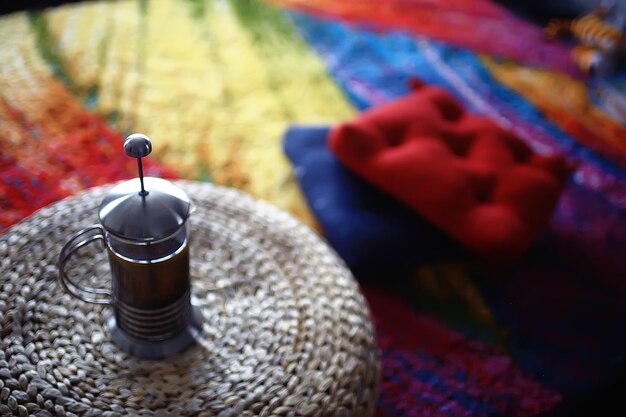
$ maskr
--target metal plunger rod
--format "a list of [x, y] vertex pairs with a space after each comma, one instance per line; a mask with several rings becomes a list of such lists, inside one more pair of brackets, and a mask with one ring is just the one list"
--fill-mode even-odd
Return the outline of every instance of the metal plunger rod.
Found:
[[152, 145], [150, 139], [145, 135], [136, 133], [128, 136], [124, 144], [125, 153], [130, 157], [137, 158], [138, 170], [141, 188], [139, 194], [143, 196], [148, 194], [144, 187], [144, 178], [142, 162], [141, 158], [142, 158], [150, 154], [152, 149]]
[[140, 194], [142, 195], [146, 195], [147, 194], [144, 187], [144, 176], [143, 171], [142, 162], [141, 158], [137, 158], [138, 169], [140, 182], [141, 188]]

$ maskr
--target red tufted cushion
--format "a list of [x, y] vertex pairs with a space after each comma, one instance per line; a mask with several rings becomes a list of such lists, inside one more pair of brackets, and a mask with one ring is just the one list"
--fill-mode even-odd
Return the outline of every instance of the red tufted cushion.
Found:
[[561, 156], [543, 156], [536, 154], [522, 141], [486, 118], [465, 112], [458, 102], [443, 89], [422, 85], [409, 95], [390, 103], [365, 112], [357, 120], [336, 127], [330, 134], [329, 147], [346, 166], [373, 184], [404, 202], [474, 252], [494, 261], [509, 261], [522, 254], [548, 222], [570, 169]]

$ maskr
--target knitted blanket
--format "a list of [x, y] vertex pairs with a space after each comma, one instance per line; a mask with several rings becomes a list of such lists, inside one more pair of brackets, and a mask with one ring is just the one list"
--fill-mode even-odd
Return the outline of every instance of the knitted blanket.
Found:
[[138, 131], [151, 137], [155, 148], [145, 168], [148, 175], [209, 181], [239, 188], [290, 212], [312, 227], [316, 227], [280, 146], [281, 137], [290, 125], [330, 125], [354, 118], [362, 110], [408, 93], [410, 79], [417, 78], [450, 91], [464, 106], [510, 129], [540, 154], [563, 154], [578, 167], [566, 188], [550, 224], [540, 241], [519, 263], [499, 272], [475, 270], [460, 263], [425, 265], [407, 276], [384, 276], [363, 286], [374, 316], [383, 363], [377, 413], [382, 416], [532, 416], [563, 413], [578, 406], [578, 401], [605, 381], [624, 363], [626, 310], [626, 102], [623, 73], [600, 79], [588, 79], [572, 63], [569, 45], [546, 41], [537, 27], [489, 0], [315, 0], [213, 0], [125, 0], [76, 3], [41, 11], [23, 12], [0, 17], [0, 232], [48, 204], [89, 187], [135, 176], [135, 166], [121, 152], [124, 135]]

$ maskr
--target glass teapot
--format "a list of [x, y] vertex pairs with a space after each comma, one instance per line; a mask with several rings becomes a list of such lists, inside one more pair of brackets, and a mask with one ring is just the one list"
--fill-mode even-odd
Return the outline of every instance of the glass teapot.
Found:
[[[128, 137], [124, 145], [126, 155], [137, 158], [139, 177], [116, 185], [103, 200], [99, 209], [99, 224], [85, 228], [71, 237], [61, 250], [58, 263], [58, 275], [60, 283], [69, 294], [87, 303], [112, 305], [113, 311], [107, 322], [111, 338], [120, 348], [140, 357], [155, 358], [167, 356], [179, 352], [193, 343], [201, 325], [200, 308], [192, 304], [189, 268], [189, 253], [187, 221], [192, 211], [191, 202], [185, 193], [168, 181], [158, 178], [143, 176], [142, 158], [148, 155], [152, 149], [151, 141], [142, 134], [133, 134]], [[93, 288], [82, 285], [71, 278], [66, 272], [67, 262], [78, 249], [95, 241], [102, 241], [107, 251], [111, 274], [111, 289]]]

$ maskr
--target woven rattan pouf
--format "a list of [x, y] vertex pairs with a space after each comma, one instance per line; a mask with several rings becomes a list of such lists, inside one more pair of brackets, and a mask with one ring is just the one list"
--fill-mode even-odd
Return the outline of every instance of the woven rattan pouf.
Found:
[[[372, 416], [376, 397], [379, 366], [377, 348], [366, 303], [349, 272], [320, 238], [287, 214], [232, 189], [182, 181], [176, 183], [188, 193], [197, 208], [190, 221], [192, 286], [203, 312], [204, 324], [197, 344], [177, 356], [157, 361], [139, 360], [119, 350], [109, 340], [105, 325], [108, 308], [86, 304], [69, 296], [57, 285], [55, 264], [62, 245], [71, 233], [97, 221], [97, 208], [109, 187], [99, 187], [41, 210], [0, 237], [0, 415], [37, 416], [254, 416]], [[88, 278], [91, 284], [103, 286], [110, 282], [106, 252], [94, 246], [79, 252], [68, 267], [69, 273]]]

